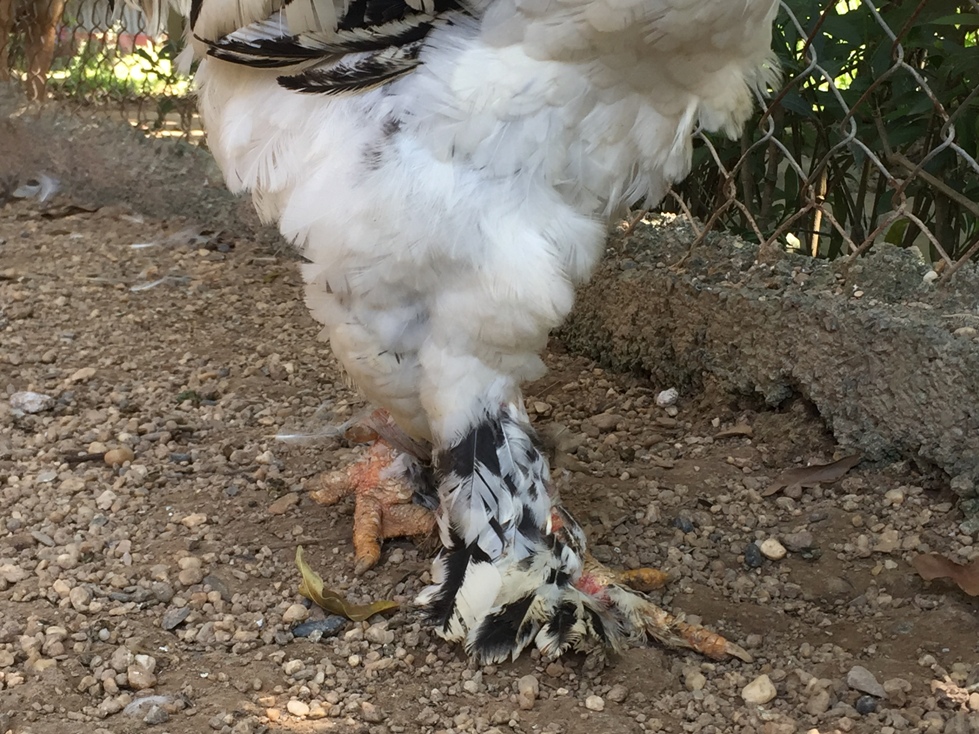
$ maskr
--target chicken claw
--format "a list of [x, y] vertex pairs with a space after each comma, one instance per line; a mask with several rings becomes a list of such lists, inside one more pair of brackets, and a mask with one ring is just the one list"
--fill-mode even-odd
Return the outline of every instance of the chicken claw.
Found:
[[687, 648], [716, 660], [722, 660], [730, 656], [750, 663], [754, 659], [744, 648], [701, 626], [687, 623], [679, 616], [673, 616], [650, 601], [645, 595], [627, 590], [624, 585], [640, 591], [647, 591], [664, 586], [669, 575], [655, 569], [642, 568], [631, 571], [616, 571], [606, 567], [590, 555], [586, 554], [582, 575], [575, 584], [582, 591], [603, 600], [607, 605], [617, 608], [628, 621], [632, 632], [640, 637], [648, 636], [669, 647]]
[[379, 562], [383, 540], [396, 537], [431, 535], [435, 522], [434, 513], [412, 501], [415, 490], [407, 475], [407, 457], [383, 440], [376, 440], [364, 456], [348, 467], [322, 474], [313, 480], [314, 489], [309, 494], [312, 499], [324, 505], [333, 505], [352, 494], [355, 502], [353, 530], [353, 542], [355, 558], [355, 574], [361, 575]]
[[636, 569], [619, 571], [617, 574], [620, 582], [625, 584], [631, 588], [643, 592], [649, 592], [663, 588], [670, 580], [669, 574], [659, 569], [644, 567]]

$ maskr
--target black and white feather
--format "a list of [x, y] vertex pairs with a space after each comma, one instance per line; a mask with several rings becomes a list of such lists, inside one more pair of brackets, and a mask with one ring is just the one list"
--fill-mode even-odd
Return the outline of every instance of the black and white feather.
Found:
[[251, 22], [224, 35], [212, 36], [192, 23], [191, 31], [195, 39], [206, 46], [206, 53], [217, 59], [255, 68], [283, 69], [304, 65], [300, 72], [281, 76], [278, 82], [288, 89], [302, 92], [331, 94], [360, 91], [386, 83], [407, 73], [417, 66], [421, 45], [435, 25], [451, 22], [451, 15], [469, 12], [462, 0], [437, 0], [415, 4], [400, 0], [355, 0], [342, 6], [334, 5], [332, 0], [291, 0], [267, 17]]

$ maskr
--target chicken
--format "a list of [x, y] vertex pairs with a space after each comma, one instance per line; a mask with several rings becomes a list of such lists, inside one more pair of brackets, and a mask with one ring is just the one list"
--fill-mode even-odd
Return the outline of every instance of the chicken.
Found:
[[210, 147], [233, 192], [250, 192], [260, 216], [277, 224], [303, 257], [306, 302], [351, 380], [413, 441], [430, 447], [437, 488], [437, 522], [442, 548], [419, 602], [439, 634], [485, 662], [514, 658], [531, 644], [548, 656], [597, 645], [615, 647], [650, 636], [717, 656], [744, 653], [738, 647], [667, 615], [588, 555], [584, 533], [553, 491], [549, 467], [523, 405], [520, 385], [543, 374], [541, 353], [550, 330], [559, 325], [572, 307], [575, 287], [587, 279], [601, 256], [609, 223], [641, 199], [653, 205], [690, 169], [692, 132], [697, 125], [736, 137], [753, 108], [754, 95], [775, 79], [770, 43], [776, 0], [195, 0], [193, 0], [189, 12], [191, 43], [201, 60], [195, 80]]

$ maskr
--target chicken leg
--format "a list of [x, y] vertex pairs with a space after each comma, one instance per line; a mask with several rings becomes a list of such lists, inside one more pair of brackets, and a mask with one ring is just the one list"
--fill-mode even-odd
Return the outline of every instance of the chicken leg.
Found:
[[361, 575], [379, 562], [383, 540], [397, 537], [427, 537], [433, 532], [435, 519], [430, 502], [426, 501], [425, 468], [413, 456], [380, 435], [374, 428], [387, 417], [379, 412], [347, 432], [353, 440], [371, 440], [371, 446], [361, 458], [347, 467], [323, 474], [314, 479], [310, 497], [321, 504], [333, 506], [349, 495], [355, 496], [353, 542], [355, 558], [355, 574]]

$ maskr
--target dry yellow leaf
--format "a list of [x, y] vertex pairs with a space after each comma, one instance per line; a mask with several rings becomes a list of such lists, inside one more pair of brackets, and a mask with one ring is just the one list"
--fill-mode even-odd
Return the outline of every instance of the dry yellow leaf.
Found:
[[770, 496], [790, 486], [797, 485], [805, 487], [834, 482], [842, 478], [847, 472], [861, 461], [862, 455], [858, 453], [828, 464], [816, 465], [795, 468], [784, 471], [766, 490], [762, 492], [762, 496]]
[[917, 555], [911, 562], [920, 577], [927, 581], [940, 578], [948, 578], [967, 594], [971, 596], [979, 596], [979, 559], [975, 559], [969, 564], [961, 565], [945, 557], [935, 553]]
[[344, 616], [352, 621], [359, 622], [367, 619], [375, 614], [388, 612], [396, 610], [399, 606], [395, 601], [384, 600], [365, 605], [359, 605], [351, 604], [337, 592], [325, 587], [322, 578], [305, 563], [302, 556], [302, 547], [298, 546], [296, 552], [296, 563], [303, 578], [298, 590], [300, 594], [330, 613]]

